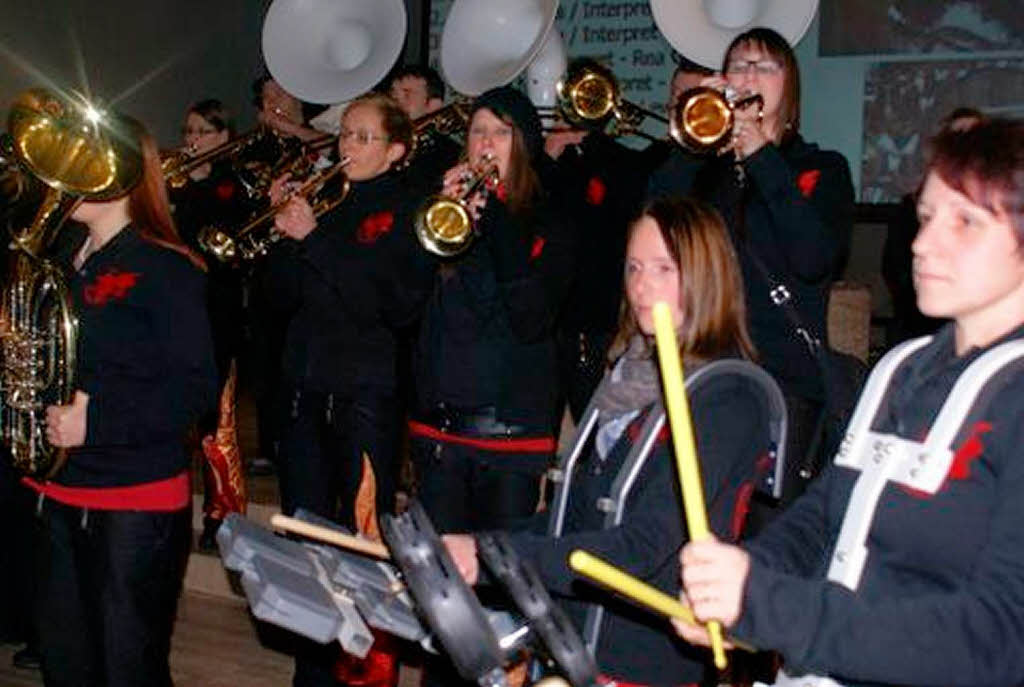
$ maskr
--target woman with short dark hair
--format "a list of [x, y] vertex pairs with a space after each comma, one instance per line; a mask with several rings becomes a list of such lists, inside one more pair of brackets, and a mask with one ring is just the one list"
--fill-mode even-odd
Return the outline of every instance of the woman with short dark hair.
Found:
[[[800, 499], [743, 549], [711, 540], [688, 544], [681, 553], [684, 593], [699, 620], [719, 620], [736, 638], [782, 653], [788, 675], [817, 674], [775, 684], [1016, 685], [1024, 682], [1024, 521], [1022, 446], [1024, 442], [1024, 375], [1019, 352], [977, 376], [977, 361], [1022, 345], [1024, 330], [1024, 122], [989, 119], [962, 131], [950, 129], [938, 135], [917, 207], [922, 226], [913, 244], [915, 284], [919, 308], [927, 315], [951, 320], [938, 333], [903, 344], [877, 363], [836, 460]], [[690, 642], [707, 643], [704, 629], [679, 625], [678, 630]]]

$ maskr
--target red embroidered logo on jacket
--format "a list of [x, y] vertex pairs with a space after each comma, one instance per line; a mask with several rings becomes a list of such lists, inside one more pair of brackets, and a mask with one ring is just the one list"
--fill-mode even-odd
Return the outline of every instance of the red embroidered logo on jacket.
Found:
[[540, 257], [543, 251], [545, 244], [545, 239], [541, 236], [536, 236], [532, 243], [530, 253], [530, 259], [534, 260]]
[[390, 211], [386, 210], [368, 215], [364, 218], [359, 227], [356, 235], [358, 242], [365, 244], [370, 244], [375, 242], [383, 235], [387, 233], [392, 229], [394, 222], [394, 214]]
[[796, 182], [801, 194], [806, 198], [810, 197], [819, 182], [821, 174], [820, 170], [813, 169], [801, 172], [798, 176]]
[[588, 182], [585, 194], [586, 202], [592, 205], [599, 205], [603, 204], [606, 195], [607, 189], [606, 185], [600, 177], [594, 176]]
[[84, 299], [87, 304], [95, 306], [101, 306], [112, 300], [120, 300], [124, 298], [132, 287], [137, 283], [140, 273], [120, 272], [108, 272], [97, 276], [96, 281], [84, 288]]
[[214, 192], [216, 197], [219, 201], [224, 202], [231, 200], [236, 195], [236, 186], [234, 182], [229, 179], [225, 179], [216, 186]]
[[[984, 421], [979, 421], [974, 424], [969, 435], [959, 447], [955, 450], [946, 479], [940, 489], [944, 488], [951, 480], [962, 481], [968, 480], [971, 475], [971, 464], [983, 455], [985, 447], [980, 436], [992, 430], [992, 423]], [[925, 492], [904, 486], [904, 491], [918, 498], [928, 498], [932, 495]]]

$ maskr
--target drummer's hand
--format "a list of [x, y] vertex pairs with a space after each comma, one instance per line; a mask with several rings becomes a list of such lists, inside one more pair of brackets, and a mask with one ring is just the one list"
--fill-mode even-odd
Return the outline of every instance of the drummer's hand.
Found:
[[[742, 612], [743, 596], [750, 565], [749, 555], [739, 547], [712, 539], [687, 543], [681, 551], [682, 581], [685, 600], [692, 609], [697, 620], [703, 623], [713, 619], [718, 621], [727, 628], [735, 624]], [[681, 632], [689, 641], [690, 637]]]
[[460, 574], [467, 583], [471, 585], [476, 584], [479, 573], [479, 566], [475, 539], [472, 535], [460, 534], [443, 535], [442, 539]]
[[557, 160], [564, 151], [567, 146], [580, 144], [589, 132], [583, 130], [573, 129], [565, 127], [559, 127], [546, 134], [544, 141], [544, 148], [547, 155], [553, 159]]
[[77, 447], [83, 445], [86, 439], [88, 395], [81, 391], [76, 391], [71, 403], [67, 405], [52, 405], [46, 408], [46, 436], [49, 443], [54, 446], [65, 448]]
[[297, 240], [302, 240], [311, 233], [316, 226], [316, 220], [312, 208], [304, 197], [295, 197], [288, 201], [286, 205], [276, 214], [274, 223], [277, 230], [287, 236]]

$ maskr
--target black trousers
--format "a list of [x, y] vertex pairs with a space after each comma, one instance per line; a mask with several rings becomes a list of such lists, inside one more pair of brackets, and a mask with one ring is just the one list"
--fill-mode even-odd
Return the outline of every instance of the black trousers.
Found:
[[362, 475], [363, 455], [371, 462], [376, 483], [376, 505], [378, 514], [393, 512], [397, 475], [397, 448], [400, 425], [398, 404], [394, 396], [363, 394], [357, 399], [335, 394], [292, 392], [285, 395], [280, 447], [280, 471], [283, 512], [290, 514], [300, 507], [336, 521], [350, 528], [354, 527], [354, 503]]
[[417, 496], [439, 533], [473, 532], [485, 530], [514, 528], [524, 518], [535, 512], [538, 502], [541, 477], [554, 456], [546, 454], [498, 453], [452, 443], [434, 441], [420, 437], [412, 437], [411, 450], [417, 476]]
[[168, 660], [177, 602], [185, 572], [191, 529], [189, 509], [173, 512], [100, 511], [71, 507], [46, 499], [37, 517], [36, 571], [37, 575], [36, 626], [40, 645], [44, 683], [48, 687], [167, 687], [172, 684]]
[[[356, 399], [340, 395], [292, 391], [283, 398], [279, 461], [283, 512], [291, 514], [300, 507], [351, 528], [355, 526], [354, 504], [361, 478], [364, 454], [371, 463], [376, 483], [376, 508], [378, 514], [393, 512], [397, 475], [397, 448], [399, 427], [399, 405], [394, 397], [365, 394]], [[341, 649], [335, 641], [325, 646], [297, 637], [295, 645], [296, 664], [293, 682], [294, 687], [329, 687], [337, 685], [332, 669]]]
[[33, 550], [33, 510], [35, 505], [34, 492], [19, 483], [20, 475], [16, 473], [4, 448], [0, 457], [0, 517], [5, 524], [4, 532], [5, 562], [0, 565], [0, 643], [10, 642], [15, 643], [27, 642], [34, 645], [34, 640], [31, 634], [32, 601], [34, 597]]

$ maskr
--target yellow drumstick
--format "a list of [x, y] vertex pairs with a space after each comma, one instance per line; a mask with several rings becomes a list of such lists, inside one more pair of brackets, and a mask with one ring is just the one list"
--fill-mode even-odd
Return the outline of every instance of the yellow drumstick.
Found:
[[[667, 413], [671, 431], [684, 504], [687, 527], [691, 541], [700, 541], [710, 537], [699, 466], [696, 455], [690, 415], [679, 357], [677, 340], [671, 311], [665, 302], [656, 302], [653, 308], [653, 317]], [[723, 646], [721, 625], [716, 621], [709, 621], [707, 625], [715, 665], [720, 671], [726, 667], [727, 662]]]
[[569, 557], [569, 565], [575, 571], [598, 582], [606, 587], [659, 613], [668, 617], [680, 619], [689, 624], [698, 625], [691, 609], [676, 599], [583, 550], [574, 550]]
[[[583, 550], [574, 550], [569, 556], [569, 565], [575, 571], [632, 600], [656, 612], [671, 618], [679, 619], [688, 624], [699, 625], [690, 608], [677, 599], [646, 583], [630, 575], [624, 571]], [[752, 647], [732, 639], [735, 647], [752, 652], [757, 651]]]

